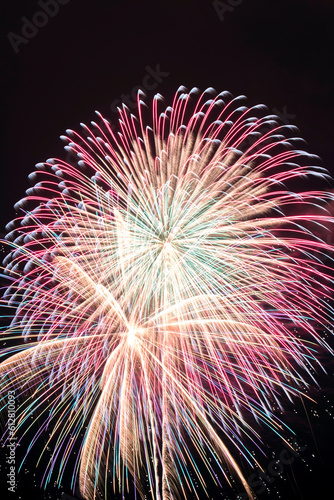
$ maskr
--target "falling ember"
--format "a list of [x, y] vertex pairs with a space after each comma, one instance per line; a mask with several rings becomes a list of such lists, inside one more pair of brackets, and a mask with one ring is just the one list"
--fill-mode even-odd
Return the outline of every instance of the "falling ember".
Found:
[[[245, 443], [250, 439], [261, 446], [256, 424], [266, 425], [282, 437], [286, 429], [271, 408], [302, 394], [314, 380], [310, 367], [319, 366], [317, 351], [330, 348], [318, 334], [334, 316], [328, 300], [333, 294], [329, 268], [324, 264], [331, 248], [316, 230], [334, 222], [325, 207], [334, 200], [333, 192], [301, 191], [305, 178], [327, 178], [325, 169], [313, 165], [314, 157], [299, 149], [294, 126], [280, 125], [276, 116], [264, 114], [264, 106], [249, 108], [225, 91], [217, 96], [211, 88], [196, 98], [199, 90], [179, 89], [171, 106], [164, 106], [162, 95], [154, 96], [152, 118], [146, 118], [147, 108], [139, 91], [136, 117], [124, 105], [120, 111], [118, 135], [98, 112], [102, 125], [83, 126], [83, 136], [69, 129], [63, 139], [78, 161], [74, 166], [56, 158], [37, 165], [30, 177], [34, 184], [15, 208], [22, 214], [8, 226], [7, 240], [13, 249], [4, 262], [9, 284], [3, 300], [16, 311], [3, 337], [33, 339], [25, 344], [3, 349], [0, 367], [2, 393], [15, 387], [29, 404], [21, 410], [19, 430], [29, 416], [38, 413], [50, 431], [54, 457], [63, 457], [59, 464], [51, 457], [43, 480], [46, 485], [56, 467], [59, 483], [73, 449], [75, 439], [85, 432], [74, 474], [84, 498], [91, 500], [115, 491], [127, 495], [130, 475], [139, 496], [159, 500], [187, 498], [190, 490], [199, 499], [197, 483], [206, 491], [207, 469], [218, 486], [229, 478], [228, 470], [238, 478], [250, 498], [255, 498], [244, 477], [239, 463], [240, 455], [252, 466], [255, 460]], [[308, 210], [295, 215], [300, 204]]]

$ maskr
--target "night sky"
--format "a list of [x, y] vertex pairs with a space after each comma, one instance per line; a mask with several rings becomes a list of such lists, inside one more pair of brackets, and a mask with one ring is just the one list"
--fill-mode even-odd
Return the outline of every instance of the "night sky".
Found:
[[[159, 91], [169, 102], [179, 86], [206, 88], [213, 87], [218, 91], [229, 90], [234, 96], [245, 94], [250, 105], [266, 104], [270, 113], [277, 113], [284, 122], [295, 124], [306, 141], [308, 151], [320, 156], [323, 165], [334, 175], [334, 86], [333, 81], [334, 19], [334, 0], [225, 0], [218, 2], [199, 0], [138, 1], [114, 0], [58, 0], [57, 7], [41, 16], [43, 0], [2, 0], [0, 14], [2, 23], [1, 40], [2, 53], [1, 94], [3, 102], [1, 160], [1, 209], [0, 234], [5, 232], [4, 226], [15, 216], [13, 206], [30, 186], [27, 177], [37, 163], [52, 157], [66, 157], [60, 137], [68, 127], [79, 131], [81, 122], [87, 123], [97, 118], [93, 110], [98, 110], [111, 121], [117, 119], [116, 106], [122, 100], [127, 100], [131, 108], [136, 88], [143, 87], [149, 98]], [[297, 401], [297, 413], [288, 405], [283, 419], [291, 425], [302, 451], [291, 464], [284, 466], [283, 479], [277, 478], [270, 483], [270, 492], [259, 492], [258, 499], [302, 500], [334, 498], [332, 485], [334, 421], [333, 369], [328, 357], [323, 358], [329, 374], [318, 377], [324, 390], [314, 392], [313, 396], [317, 403]], [[45, 493], [34, 487], [34, 479], [37, 485], [42, 475], [40, 470], [33, 477], [35, 456], [33, 452], [18, 478], [20, 494], [10, 496], [2, 478], [0, 497], [17, 499], [68, 498], [60, 492], [71, 493], [68, 483], [58, 492], [52, 487]], [[267, 453], [262, 462], [264, 469], [270, 466], [274, 452], [278, 457], [283, 447], [282, 443], [264, 430]], [[212, 490], [210, 499], [237, 500], [237, 493], [227, 486], [222, 490]]]

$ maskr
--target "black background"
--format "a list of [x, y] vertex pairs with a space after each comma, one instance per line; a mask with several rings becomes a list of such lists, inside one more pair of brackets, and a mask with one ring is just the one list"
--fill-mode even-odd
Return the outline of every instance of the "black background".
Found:
[[[59, 5], [59, 11], [25, 43], [19, 43], [15, 51], [8, 37], [9, 32], [22, 36], [23, 16], [31, 21], [41, 8], [36, 1], [2, 0], [0, 17], [3, 24], [0, 41], [3, 47], [1, 69], [3, 111], [2, 115], [3, 139], [1, 149], [1, 234], [5, 224], [15, 216], [13, 206], [24, 194], [29, 185], [27, 177], [37, 163], [51, 157], [67, 156], [59, 137], [68, 128], [79, 129], [79, 123], [95, 119], [95, 108], [112, 121], [117, 117], [112, 104], [124, 94], [131, 94], [134, 87], [141, 85], [149, 67], [153, 69], [157, 66], [166, 74], [149, 95], [159, 92], [169, 101], [179, 86], [206, 88], [212, 86], [218, 91], [229, 90], [233, 95], [246, 94], [250, 104], [265, 103], [270, 111], [283, 115], [284, 119], [298, 126], [308, 145], [308, 150], [320, 156], [323, 164], [334, 174], [333, 124], [334, 120], [333, 52], [334, 46], [334, 1], [327, 0], [226, 0], [227, 9], [220, 16], [210, 0], [127, 1], [113, 0], [69, 0], [67, 4]], [[278, 478], [273, 482], [269, 493], [260, 494], [258, 499], [333, 499], [332, 479], [333, 455], [333, 428], [331, 378], [323, 375], [321, 382], [325, 391], [314, 394], [319, 404], [306, 403], [306, 414], [301, 403], [297, 401], [297, 414], [289, 407], [284, 418], [296, 432], [299, 442], [307, 447], [290, 467], [284, 468], [284, 481]], [[34, 459], [34, 454], [23, 473], [19, 476], [20, 498], [62, 498], [53, 489], [43, 494], [33, 487]], [[212, 493], [212, 498], [235, 500], [236, 494], [227, 487]], [[283, 445], [267, 435], [269, 443], [278, 455]], [[261, 464], [266, 467], [272, 458], [270, 452]], [[1, 497], [6, 498], [6, 485], [2, 482]], [[329, 376], [333, 372], [328, 363]]]

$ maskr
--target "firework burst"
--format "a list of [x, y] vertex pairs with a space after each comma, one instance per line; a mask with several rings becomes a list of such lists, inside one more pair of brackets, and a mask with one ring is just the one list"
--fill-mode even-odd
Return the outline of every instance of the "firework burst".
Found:
[[[316, 191], [289, 190], [288, 183], [299, 184], [307, 176], [327, 177], [323, 168], [310, 165], [315, 158], [296, 148], [295, 127], [279, 125], [275, 116], [264, 114], [262, 105], [250, 109], [226, 92], [215, 95], [212, 88], [195, 98], [197, 90], [179, 89], [171, 106], [165, 107], [161, 95], [154, 96], [151, 119], [139, 91], [136, 117], [124, 105], [120, 111], [118, 135], [98, 112], [102, 125], [83, 126], [84, 135], [67, 130], [66, 149], [78, 157], [75, 166], [56, 158], [40, 164], [31, 176], [34, 185], [16, 207], [23, 214], [10, 224], [7, 239], [13, 247], [4, 264], [10, 282], [4, 298], [16, 310], [6, 337], [25, 337], [28, 343], [2, 350], [6, 360], [1, 363], [2, 391], [15, 387], [29, 404], [20, 411], [19, 430], [34, 411], [44, 422], [34, 440], [46, 429], [50, 429], [54, 450], [43, 479], [46, 484], [57, 467], [60, 482], [77, 437], [85, 430], [74, 474], [85, 498], [107, 497], [109, 487], [126, 495], [130, 475], [140, 497], [148, 493], [143, 479], [147, 475], [149, 495], [156, 500], [187, 498], [190, 489], [200, 498], [195, 482], [207, 490], [202, 468], [206, 468], [218, 485], [216, 470], [229, 481], [228, 469], [240, 479], [250, 498], [254, 498], [238, 464], [240, 454], [252, 465], [255, 460], [244, 442], [250, 439], [260, 445], [256, 422], [283, 435], [284, 427], [271, 408], [304, 392], [313, 379], [310, 367], [317, 364], [317, 348], [328, 348], [317, 332], [325, 327], [332, 312], [327, 300], [331, 295], [331, 280], [323, 259], [330, 247], [317, 236], [317, 228], [332, 222], [324, 206], [334, 195]], [[304, 204], [310, 215], [294, 215], [292, 208]]]

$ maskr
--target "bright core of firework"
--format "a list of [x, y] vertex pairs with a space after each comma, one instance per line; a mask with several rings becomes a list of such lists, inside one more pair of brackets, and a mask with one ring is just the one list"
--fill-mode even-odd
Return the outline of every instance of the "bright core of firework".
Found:
[[[331, 250], [317, 230], [333, 222], [325, 207], [334, 195], [325, 192], [301, 190], [305, 177], [327, 177], [325, 169], [311, 165], [315, 158], [300, 150], [293, 126], [281, 126], [274, 115], [265, 115], [263, 106], [249, 108], [226, 92], [216, 95], [211, 88], [196, 98], [197, 91], [180, 87], [171, 106], [164, 106], [162, 96], [154, 96], [151, 117], [139, 91], [136, 117], [124, 105], [120, 111], [118, 135], [98, 112], [101, 124], [83, 125], [84, 134], [67, 130], [66, 149], [78, 160], [73, 164], [56, 158], [37, 165], [26, 197], [15, 206], [22, 214], [8, 226], [7, 240], [13, 248], [3, 263], [10, 283], [4, 299], [15, 311], [5, 338], [24, 337], [28, 343], [3, 350], [1, 391], [14, 387], [26, 402], [21, 406], [17, 435], [23, 437], [30, 415], [38, 415], [43, 423], [33, 442], [47, 429], [50, 435], [45, 446], [54, 448], [42, 482], [46, 485], [56, 471], [59, 483], [82, 432], [83, 436], [74, 475], [85, 499], [106, 498], [109, 490], [127, 494], [131, 476], [135, 489], [142, 498], [149, 494], [153, 500], [187, 498], [190, 490], [200, 499], [199, 486], [206, 492], [208, 473], [219, 487], [223, 476], [229, 481], [229, 471], [238, 477], [250, 497], [254, 498], [238, 463], [240, 455], [251, 464], [255, 464], [247, 442], [261, 446], [260, 425], [266, 425], [283, 437], [286, 428], [272, 409], [302, 393], [313, 380], [311, 367], [317, 364], [317, 349], [329, 348], [317, 333], [334, 315], [329, 303], [333, 288], [324, 256]], [[294, 215], [301, 205], [303, 214]]]

